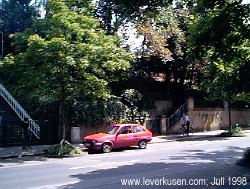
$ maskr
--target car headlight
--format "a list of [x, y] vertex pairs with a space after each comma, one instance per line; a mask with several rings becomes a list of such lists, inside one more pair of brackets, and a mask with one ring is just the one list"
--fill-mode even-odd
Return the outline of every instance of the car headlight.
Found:
[[97, 140], [93, 140], [92, 143], [97, 143], [98, 141]]

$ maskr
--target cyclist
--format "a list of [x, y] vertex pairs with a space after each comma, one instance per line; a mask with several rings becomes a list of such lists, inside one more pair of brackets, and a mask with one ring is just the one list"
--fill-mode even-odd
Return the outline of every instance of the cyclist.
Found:
[[185, 114], [184, 112], [183, 119], [182, 118], [183, 122], [181, 125], [184, 129], [186, 134], [188, 135], [186, 136], [189, 136], [190, 122], [190, 120], [186, 112]]

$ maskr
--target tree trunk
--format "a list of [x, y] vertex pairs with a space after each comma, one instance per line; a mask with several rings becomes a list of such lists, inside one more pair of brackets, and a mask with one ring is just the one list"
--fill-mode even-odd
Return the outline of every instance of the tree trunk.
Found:
[[232, 127], [231, 114], [231, 109], [229, 104], [228, 102], [228, 106], [229, 120], [229, 132], [232, 132]]
[[64, 105], [61, 103], [59, 106], [59, 117], [58, 132], [58, 140], [61, 141], [65, 139], [65, 128], [64, 113]]

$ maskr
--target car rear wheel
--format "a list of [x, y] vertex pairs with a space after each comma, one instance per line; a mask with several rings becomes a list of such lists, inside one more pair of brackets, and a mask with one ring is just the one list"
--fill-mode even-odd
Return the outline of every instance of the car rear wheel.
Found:
[[111, 152], [112, 148], [112, 145], [108, 143], [104, 143], [102, 146], [102, 150], [104, 153], [108, 153]]
[[138, 144], [139, 148], [141, 149], [145, 149], [147, 146], [147, 141], [143, 140], [141, 140]]

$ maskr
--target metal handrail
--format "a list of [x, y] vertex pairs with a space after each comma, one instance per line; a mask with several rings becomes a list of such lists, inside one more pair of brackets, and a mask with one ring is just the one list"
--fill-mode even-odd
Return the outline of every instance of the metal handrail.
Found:
[[21, 106], [12, 96], [3, 86], [3, 85], [0, 84], [0, 94], [9, 105], [23, 122], [25, 118], [28, 118], [29, 122], [29, 129], [39, 140], [40, 136], [40, 128], [35, 122], [27, 113]]
[[187, 107], [187, 103], [184, 103], [181, 107], [176, 110], [168, 119], [167, 117], [167, 129], [173, 127], [171, 126], [175, 126], [173, 125], [183, 117], [183, 113], [186, 111]]

